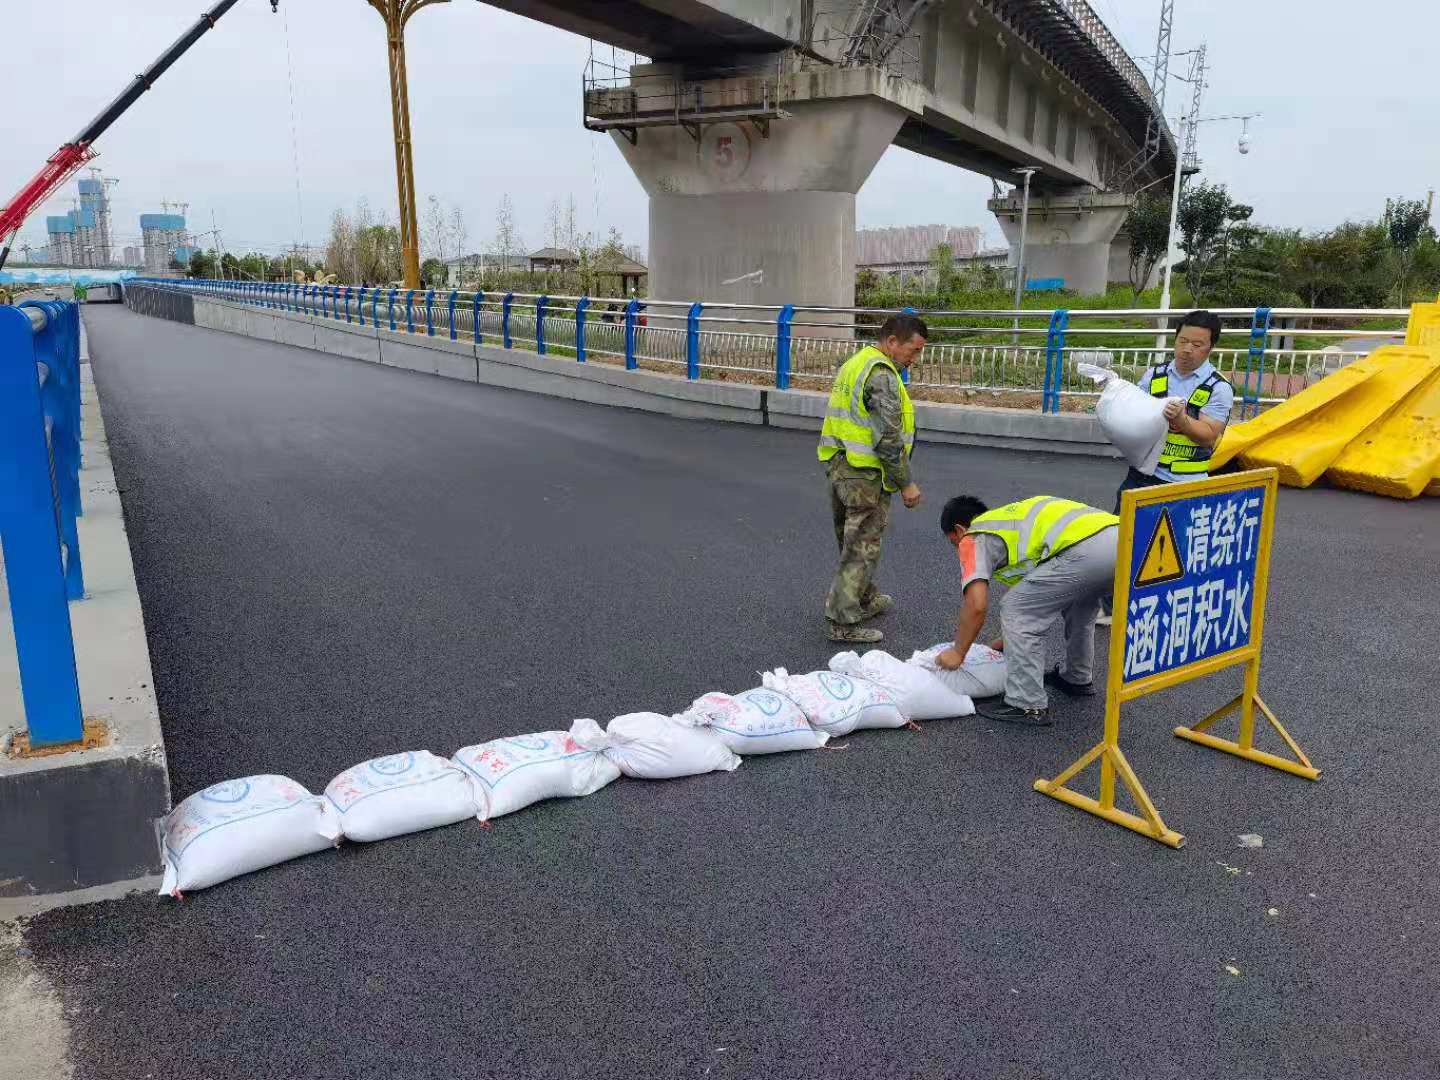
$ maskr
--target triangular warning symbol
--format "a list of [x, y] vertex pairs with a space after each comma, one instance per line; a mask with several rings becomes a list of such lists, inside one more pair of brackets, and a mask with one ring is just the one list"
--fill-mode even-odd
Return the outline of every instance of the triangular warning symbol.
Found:
[[1185, 568], [1180, 559], [1178, 546], [1168, 509], [1162, 509], [1154, 532], [1148, 543], [1143, 560], [1134, 580], [1133, 587], [1138, 588], [1173, 581], [1185, 576]]

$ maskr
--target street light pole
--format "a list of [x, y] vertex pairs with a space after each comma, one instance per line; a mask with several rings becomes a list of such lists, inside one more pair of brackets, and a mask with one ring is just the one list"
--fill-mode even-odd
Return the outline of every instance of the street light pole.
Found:
[[[1172, 271], [1177, 250], [1176, 233], [1182, 178], [1182, 167], [1184, 156], [1179, 149], [1184, 143], [1185, 126], [1188, 119], [1193, 125], [1195, 118], [1180, 117], [1180, 129], [1176, 143], [1175, 165], [1167, 240], [1167, 248], [1160, 304], [1161, 311], [1168, 311], [1171, 303], [1171, 293]], [[1155, 347], [1162, 350], [1166, 347], [1165, 316], [1161, 315]]]
[[[1038, 170], [1033, 167], [1023, 167], [1012, 170], [1023, 177], [1023, 186], [1021, 228], [1015, 273], [1014, 302], [1014, 310], [1019, 311], [1021, 307], [1025, 278], [1025, 261], [1028, 225], [1028, 210], [1031, 178]], [[1014, 320], [1014, 332], [1012, 344], [1018, 344], [1020, 321], [1018, 313]]]
[[[1199, 123], [1232, 120], [1240, 120], [1246, 123], [1245, 133], [1241, 137], [1239, 148], [1242, 154], [1249, 154], [1248, 121], [1263, 115], [1258, 113], [1201, 118], [1195, 115], [1180, 116], [1180, 130], [1178, 134], [1175, 172], [1173, 180], [1167, 248], [1160, 306], [1162, 310], [1168, 311], [1171, 303], [1172, 270], [1177, 252], [1177, 239], [1176, 232], [1182, 181], [1182, 165], [1186, 155], [1179, 153], [1179, 146], [1188, 142], [1185, 138], [1185, 124], [1189, 123], [1192, 137]], [[1156, 345], [1157, 349], [1163, 350], [1167, 344], [1167, 336], [1162, 315]], [[1199, 168], [1192, 168], [1192, 173]]]
[[386, 25], [392, 105], [392, 117], [396, 157], [400, 233], [404, 284], [407, 289], [420, 288], [417, 217], [404, 36], [405, 23], [422, 7], [450, 0], [367, 0], [382, 16]]

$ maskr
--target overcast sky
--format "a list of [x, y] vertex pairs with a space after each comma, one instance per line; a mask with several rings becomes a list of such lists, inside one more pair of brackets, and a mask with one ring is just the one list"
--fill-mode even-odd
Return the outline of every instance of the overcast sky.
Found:
[[[117, 244], [138, 242], [138, 213], [161, 210], [161, 201], [188, 202], [192, 230], [220, 228], [227, 248], [277, 250], [298, 238], [322, 244], [331, 212], [363, 196], [394, 219], [394, 174], [384, 40], [380, 18], [363, 0], [283, 0], [281, 15], [272, 17], [267, 0], [244, 0], [101, 139], [98, 165], [121, 182], [112, 195]], [[1440, 139], [1435, 138], [1435, 43], [1440, 32], [1437, 0], [1382, 0], [1366, 18], [1341, 0], [1178, 0], [1173, 47], [1177, 52], [1207, 41], [1211, 63], [1205, 115], [1261, 111], [1248, 157], [1235, 153], [1238, 124], [1215, 123], [1200, 129], [1206, 175], [1255, 205], [1260, 222], [1311, 228], [1377, 215], [1388, 195], [1419, 197], [1440, 183]], [[471, 250], [488, 246], [500, 195], [510, 193], [524, 243], [543, 244], [547, 203], [574, 195], [583, 228], [618, 226], [627, 242], [646, 244], [646, 199], [609, 137], [587, 132], [580, 124], [580, 90], [587, 41], [470, 0], [456, 0], [418, 13], [407, 36], [417, 187], [464, 211]], [[7, 197], [191, 22], [207, 0], [6, 1], [5, 139], [0, 161], [0, 200]], [[991, 185], [983, 178], [892, 147], [858, 196], [860, 226], [938, 223], [981, 226], [991, 244], [1000, 242], [998, 226], [983, 207]], [[1153, 52], [1159, 0], [1091, 0], [1118, 38], [1137, 58]], [[43, 213], [61, 213], [73, 206], [74, 181], [27, 225], [23, 238], [44, 243]], [[1188, 97], [1188, 87], [1172, 82], [1169, 112]]]

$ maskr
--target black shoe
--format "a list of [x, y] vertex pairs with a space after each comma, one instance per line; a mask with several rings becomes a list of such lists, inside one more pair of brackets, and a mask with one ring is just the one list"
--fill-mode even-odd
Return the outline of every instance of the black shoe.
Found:
[[1082, 684], [1069, 681], [1062, 676], [1058, 665], [1053, 669], [1046, 672], [1044, 679], [1045, 685], [1054, 687], [1071, 697], [1094, 697], [1097, 692], [1092, 681]]
[[1001, 701], [994, 704], [977, 704], [977, 713], [987, 719], [1031, 726], [1050, 726], [1052, 722], [1046, 709], [1022, 709]]

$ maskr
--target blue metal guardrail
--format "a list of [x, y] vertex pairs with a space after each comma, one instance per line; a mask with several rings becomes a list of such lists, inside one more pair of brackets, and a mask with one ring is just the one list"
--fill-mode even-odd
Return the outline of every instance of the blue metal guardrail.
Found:
[[23, 701], [31, 746], [38, 748], [81, 741], [84, 730], [68, 601], [83, 599], [84, 585], [76, 521], [82, 512], [79, 487], [80, 433], [79, 309], [74, 302], [44, 301], [0, 307], [0, 530]]
[[[352, 286], [136, 278], [134, 283], [185, 289], [243, 302], [350, 321]], [[398, 330], [397, 302], [402, 305], [405, 332], [434, 336], [437, 331], [437, 292], [378, 287], [359, 287], [356, 314], [361, 325], [365, 324], [365, 303], [369, 292], [371, 326]], [[1064, 386], [1067, 339], [1072, 311], [1055, 309], [1046, 328], [1040, 405], [1042, 412], [1059, 413]], [[1244, 372], [1241, 415], [1259, 410], [1259, 388], [1272, 333], [1270, 308], [1255, 308]], [[793, 368], [795, 305], [785, 305], [774, 320], [774, 378], [777, 389], [789, 389]], [[706, 304], [678, 305], [685, 313], [663, 318], [684, 323], [684, 368], [688, 379], [701, 379], [701, 340]], [[624, 367], [638, 369], [637, 329], [644, 324], [645, 301], [632, 298], [624, 307]], [[498, 298], [501, 345], [514, 348], [513, 323], [516, 307], [527, 307], [516, 293], [508, 292]], [[555, 300], [539, 295], [532, 306], [536, 325], [534, 342], [537, 353], [547, 355], [556, 343], [546, 338], [545, 318]], [[574, 303], [575, 335], [574, 349], [578, 363], [587, 360], [586, 328], [592, 299], [587, 297]], [[454, 289], [441, 299], [450, 337], [457, 340], [456, 311], [467, 303]], [[487, 302], [484, 292], [471, 295], [471, 338], [482, 344], [481, 309]], [[1025, 311], [1025, 317], [1044, 316], [1044, 311]], [[423, 315], [423, 330], [417, 328], [417, 316]], [[1086, 311], [1078, 314], [1111, 314]], [[992, 312], [996, 316], [1016, 313]]]

